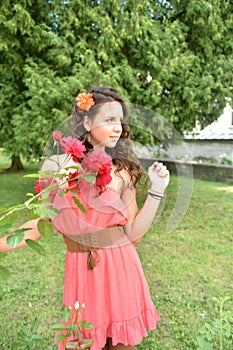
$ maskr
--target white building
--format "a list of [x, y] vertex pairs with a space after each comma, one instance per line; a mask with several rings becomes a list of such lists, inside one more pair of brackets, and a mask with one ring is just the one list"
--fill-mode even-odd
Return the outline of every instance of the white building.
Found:
[[[216, 163], [233, 165], [233, 112], [232, 108], [228, 102], [226, 106], [220, 117], [215, 121], [208, 125], [208, 126], [201, 130], [198, 125], [191, 134], [186, 134], [184, 138], [184, 142], [187, 146], [190, 151], [191, 156], [190, 156], [193, 160], [197, 160], [205, 162], [205, 160], [214, 163], [216, 160]], [[181, 151], [178, 146], [176, 152], [178, 158]]]
[[157, 153], [163, 158], [168, 158], [185, 161], [186, 162], [209, 163], [233, 165], [233, 111], [228, 101], [223, 111], [223, 112], [217, 120], [213, 122], [203, 129], [197, 124], [196, 128], [190, 133], [186, 133], [183, 139], [183, 143], [178, 145], [174, 144], [170, 145], [170, 149], [166, 150], [162, 147], [152, 147], [135, 144], [134, 147], [137, 155], [142, 158], [153, 158]]
[[217, 120], [213, 122], [203, 129], [201, 130], [199, 126], [197, 124], [197, 126], [193, 131], [193, 133], [185, 136], [185, 139], [210, 140], [233, 140], [233, 115], [232, 111], [233, 111], [229, 103], [228, 102], [226, 106], [224, 109], [222, 114]]

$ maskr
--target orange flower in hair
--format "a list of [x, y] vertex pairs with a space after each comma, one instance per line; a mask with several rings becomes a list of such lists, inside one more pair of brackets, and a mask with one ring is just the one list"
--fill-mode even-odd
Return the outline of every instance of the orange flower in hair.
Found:
[[92, 94], [88, 93], [81, 93], [77, 95], [76, 100], [76, 105], [80, 110], [84, 110], [89, 111], [90, 109], [95, 103], [93, 99]]

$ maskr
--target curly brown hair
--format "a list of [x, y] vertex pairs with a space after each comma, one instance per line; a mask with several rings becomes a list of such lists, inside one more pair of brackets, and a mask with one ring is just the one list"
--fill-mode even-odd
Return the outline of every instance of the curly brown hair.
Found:
[[84, 118], [86, 116], [91, 119], [94, 119], [98, 112], [100, 108], [104, 103], [116, 101], [120, 103], [122, 107], [123, 115], [122, 128], [122, 132], [117, 144], [114, 148], [106, 148], [106, 153], [111, 156], [114, 165], [116, 165], [116, 173], [118, 173], [122, 170], [125, 169], [130, 176], [133, 186], [137, 184], [143, 174], [143, 170], [138, 159], [133, 151], [131, 142], [130, 137], [130, 128], [126, 121], [127, 111], [126, 105], [122, 98], [118, 94], [117, 90], [113, 88], [101, 86], [95, 86], [87, 92], [91, 93], [95, 103], [90, 109], [89, 111], [80, 110], [75, 104], [71, 118], [72, 124], [71, 128], [72, 132], [72, 136], [81, 140], [86, 148], [87, 152], [91, 151], [93, 147], [88, 141], [88, 133], [83, 124]]

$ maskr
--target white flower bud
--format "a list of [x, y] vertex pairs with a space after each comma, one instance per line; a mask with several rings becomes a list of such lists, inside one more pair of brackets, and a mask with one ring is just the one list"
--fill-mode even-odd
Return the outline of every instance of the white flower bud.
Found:
[[76, 301], [74, 305], [74, 309], [77, 311], [79, 308], [79, 301]]

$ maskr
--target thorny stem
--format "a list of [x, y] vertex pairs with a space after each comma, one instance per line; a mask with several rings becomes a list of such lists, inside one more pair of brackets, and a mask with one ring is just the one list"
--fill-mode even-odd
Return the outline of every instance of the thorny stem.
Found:
[[[18, 209], [18, 210], [22, 210], [29, 207], [29, 206], [32, 202], [36, 200], [44, 193], [44, 194], [51, 189], [48, 188], [51, 186], [49, 186], [31, 198], [24, 202], [21, 208], [22, 209], [15, 208], [5, 213], [0, 217], [0, 221], [1, 221], [6, 217], [12, 214]], [[69, 160], [71, 156], [72, 155], [68, 154], [67, 155], [62, 163], [63, 164], [60, 164], [59, 157], [59, 149], [60, 147], [58, 141], [57, 143], [57, 161], [55, 161], [58, 167], [58, 173], [60, 172], [61, 168], [65, 168], [64, 167], [67, 163]], [[62, 182], [61, 183], [60, 185], [61, 187], [70, 181], [66, 180]], [[81, 174], [80, 174], [76, 177], [72, 178], [72, 180], [75, 180], [79, 178]]]
[[74, 327], [73, 330], [75, 339], [82, 340], [82, 330], [81, 332], [80, 327], [79, 323], [80, 323], [81, 312], [75, 309], [74, 311], [73, 322]]
[[35, 195], [31, 198], [25, 202], [23, 204], [21, 208], [20, 209], [16, 208], [18, 207], [14, 208], [6, 213], [5, 213], [0, 217], [0, 221], [1, 221], [6, 217], [12, 214], [16, 211], [18, 210], [22, 210], [29, 207], [30, 204], [37, 199], [38, 199], [41, 194], [46, 193], [49, 189], [50, 186], [48, 187], [37, 194]]
[[[50, 189], [51, 185], [55, 182], [52, 182], [49, 186], [23, 203], [22, 207], [19, 209], [19, 207], [13, 209], [3, 214], [0, 218], [0, 222], [8, 216], [14, 213], [16, 210], [22, 210], [29, 207], [29, 205], [39, 198], [42, 194], [46, 194]], [[68, 154], [67, 155], [62, 163], [63, 164], [60, 164], [59, 159], [59, 145], [57, 142], [57, 161], [55, 161], [58, 167], [58, 173], [60, 172], [61, 168], [64, 168], [71, 156], [72, 155]], [[71, 179], [73, 180], [77, 180], [84, 175], [85, 175], [85, 171], [84, 174], [79, 174], [75, 177]], [[70, 181], [67, 179], [60, 183], [60, 187], [64, 186], [64, 185]]]
[[56, 141], [57, 145], [57, 163], [59, 166], [59, 143], [57, 142]]

